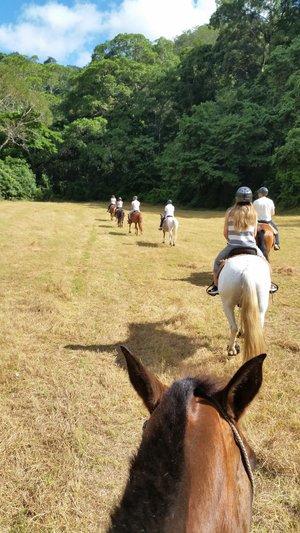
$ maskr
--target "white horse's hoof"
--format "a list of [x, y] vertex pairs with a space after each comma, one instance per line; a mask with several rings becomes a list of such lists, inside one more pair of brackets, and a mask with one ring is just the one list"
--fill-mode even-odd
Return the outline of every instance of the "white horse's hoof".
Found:
[[237, 354], [234, 349], [232, 349], [228, 351], [227, 354], [229, 356], [236, 356]]

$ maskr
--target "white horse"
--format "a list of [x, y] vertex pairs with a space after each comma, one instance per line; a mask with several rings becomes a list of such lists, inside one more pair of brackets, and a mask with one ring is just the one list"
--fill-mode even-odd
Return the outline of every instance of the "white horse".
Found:
[[[271, 284], [270, 270], [269, 265], [265, 259], [258, 256], [242, 254], [228, 259], [220, 273], [218, 287], [224, 310], [230, 326], [231, 334], [228, 349], [228, 355], [236, 355], [240, 350], [236, 340], [237, 336], [244, 336], [244, 361], [264, 352], [265, 348], [263, 333], [265, 314], [267, 310], [269, 301], [269, 292]], [[241, 329], [239, 330], [237, 324], [234, 311], [236, 305], [241, 308]]]
[[178, 220], [174, 217], [168, 217], [165, 218], [162, 225], [163, 235], [163, 243], [165, 243], [165, 235], [168, 231], [169, 235], [169, 243], [171, 246], [175, 246], [177, 236], [177, 232], [179, 224]]

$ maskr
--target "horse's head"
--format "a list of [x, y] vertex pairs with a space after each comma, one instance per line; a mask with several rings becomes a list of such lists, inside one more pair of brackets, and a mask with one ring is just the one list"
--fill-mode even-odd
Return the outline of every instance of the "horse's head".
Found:
[[145, 427], [140, 448], [132, 464], [130, 476], [122, 502], [112, 517], [112, 524], [125, 523], [131, 524], [132, 530], [138, 530], [142, 523], [145, 530], [184, 531], [207, 531], [209, 527], [213, 530], [248, 530], [251, 517], [252, 490], [251, 483], [250, 449], [238, 428], [238, 421], [259, 390], [262, 382], [262, 366], [265, 355], [258, 356], [245, 363], [233, 376], [224, 388], [215, 379], [207, 377], [181, 379], [168, 387], [142, 365], [140, 361], [123, 346], [122, 351], [126, 359], [130, 381], [151, 415]]

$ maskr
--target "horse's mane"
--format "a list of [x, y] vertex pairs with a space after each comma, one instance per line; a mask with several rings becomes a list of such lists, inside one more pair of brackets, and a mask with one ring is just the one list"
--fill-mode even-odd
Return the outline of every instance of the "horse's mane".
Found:
[[187, 378], [174, 383], [166, 393], [163, 402], [159, 405], [156, 420], [156, 430], [144, 436], [136, 456], [132, 459], [129, 477], [123, 498], [119, 505], [112, 514], [110, 532], [115, 532], [139, 533], [145, 531], [156, 533], [163, 531], [164, 527], [164, 522], [177, 497], [180, 487], [184, 464], [184, 440], [186, 421], [186, 407], [188, 398], [193, 394], [209, 396], [215, 392], [217, 387], [214, 379], [208, 378], [201, 379], [193, 378]]

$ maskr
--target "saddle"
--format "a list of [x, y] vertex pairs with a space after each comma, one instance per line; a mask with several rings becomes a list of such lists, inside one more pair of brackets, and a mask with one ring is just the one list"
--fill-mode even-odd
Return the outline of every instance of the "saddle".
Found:
[[257, 250], [256, 248], [248, 247], [238, 247], [232, 249], [227, 258], [221, 261], [219, 267], [218, 276], [219, 278], [220, 273], [224, 266], [227, 260], [238, 255], [256, 255], [257, 257]]
[[236, 247], [238, 248], [233, 248], [230, 252], [228, 256], [228, 258], [234, 257], [238, 255], [244, 255], [242, 254], [253, 255], [257, 255], [257, 250], [256, 248], [248, 247]]

